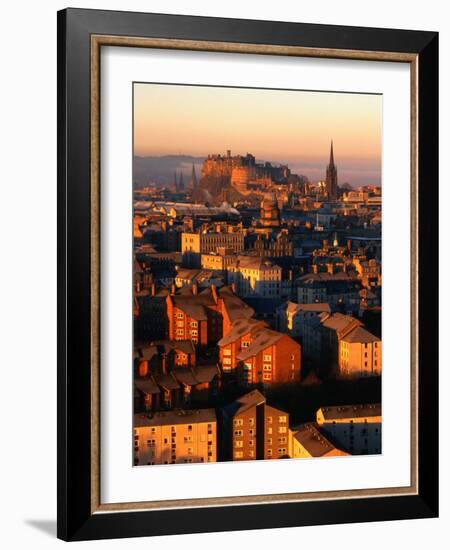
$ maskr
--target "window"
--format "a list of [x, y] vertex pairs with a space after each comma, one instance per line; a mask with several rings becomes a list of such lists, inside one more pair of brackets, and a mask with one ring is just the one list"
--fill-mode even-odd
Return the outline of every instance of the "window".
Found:
[[263, 370], [267, 371], [271, 371], [272, 369], [272, 368], [271, 364], [263, 364]]
[[267, 432], [270, 436], [272, 433], [272, 427], [268, 427], [267, 430]]
[[251, 458], [255, 457], [254, 456], [254, 452], [255, 451], [252, 450], [248, 451], [248, 456]]
[[243, 441], [241, 440], [239, 440], [234, 442], [234, 447], [237, 448], [242, 448], [243, 446]]
[[239, 419], [234, 419], [233, 421], [233, 425], [236, 426], [242, 426], [243, 424], [243, 419], [241, 419], [237, 418]]
[[268, 449], [267, 452], [267, 454], [268, 456], [272, 456], [272, 449]]
[[287, 428], [284, 426], [280, 426], [278, 429], [278, 433], [285, 433], [287, 432]]
[[242, 436], [243, 434], [243, 430], [235, 430], [234, 433], [235, 436]]
[[287, 417], [285, 416], [279, 416], [279, 422], [282, 423], [286, 423], [287, 421]]
[[248, 419], [249, 424], [250, 426], [254, 426], [254, 421], [256, 420], [252, 417]]
[[191, 330], [191, 335], [192, 337], [197, 336], [198, 336], [198, 330]]
[[278, 454], [281, 455], [287, 454], [286, 453], [286, 448], [279, 448], [278, 450]]
[[230, 356], [231, 354], [231, 350], [229, 349], [224, 349], [223, 352], [224, 356]]
[[182, 313], [177, 313], [177, 317], [178, 319], [182, 319], [184, 318], [184, 314]]
[[225, 357], [223, 361], [223, 364], [226, 365], [231, 365], [231, 358], [227, 357]]
[[248, 348], [250, 344], [250, 342], [248, 341], [243, 341], [242, 343], [242, 347], [244, 348]]
[[270, 416], [268, 417], [267, 418], [267, 423], [271, 424], [272, 422], [272, 417]]
[[263, 361], [266, 362], [271, 362], [272, 358], [271, 355], [264, 354], [263, 357]]
[[188, 425], [188, 431], [192, 431], [192, 425]]
[[241, 451], [235, 451], [234, 456], [234, 458], [239, 459], [237, 458], [242, 458], [243, 456], [243, 452]]
[[182, 321], [178, 321], [177, 324], [178, 327], [182, 327], [184, 326], [184, 322]]
[[191, 327], [193, 328], [197, 328], [198, 326], [198, 322], [196, 321], [191, 321]]
[[264, 373], [263, 376], [263, 380], [270, 380], [272, 379], [272, 375], [269, 373]]

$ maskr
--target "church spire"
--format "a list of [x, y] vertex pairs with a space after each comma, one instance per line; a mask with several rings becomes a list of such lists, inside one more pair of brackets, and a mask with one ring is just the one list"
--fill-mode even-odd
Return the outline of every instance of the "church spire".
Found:
[[333, 140], [331, 140], [330, 154], [330, 158], [329, 163], [326, 169], [326, 188], [329, 200], [335, 200], [338, 196], [338, 185], [337, 168], [334, 162]]
[[197, 178], [194, 164], [192, 164], [192, 168], [191, 177], [188, 186], [190, 188], [194, 191], [197, 187], [198, 181], [197, 183]]

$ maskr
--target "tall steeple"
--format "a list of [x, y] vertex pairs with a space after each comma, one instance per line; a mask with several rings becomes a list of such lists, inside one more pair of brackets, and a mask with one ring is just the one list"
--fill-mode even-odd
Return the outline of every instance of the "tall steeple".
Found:
[[190, 179], [188, 184], [188, 188], [192, 189], [194, 191], [197, 187], [198, 183], [194, 164], [192, 164], [192, 171]]
[[182, 171], [180, 171], [179, 182], [178, 184], [179, 188], [180, 191], [184, 190], [184, 182], [183, 175]]
[[338, 192], [337, 168], [334, 162], [333, 140], [331, 140], [330, 156], [330, 160], [328, 165], [326, 169], [326, 188], [329, 199], [333, 200], [337, 198]]

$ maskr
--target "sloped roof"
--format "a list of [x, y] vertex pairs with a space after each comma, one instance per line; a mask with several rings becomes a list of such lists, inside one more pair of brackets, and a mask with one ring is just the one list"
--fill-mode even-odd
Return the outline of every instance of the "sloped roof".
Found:
[[135, 387], [140, 391], [147, 394], [156, 394], [160, 393], [160, 389], [153, 378], [152, 376], [148, 378], [139, 378], [135, 380]]
[[287, 304], [286, 311], [296, 313], [300, 311], [317, 312], [325, 312], [330, 313], [331, 311], [330, 304], [326, 303], [299, 304], [294, 302], [289, 301]]
[[265, 403], [266, 400], [263, 394], [257, 390], [254, 390], [242, 396], [235, 401], [235, 405], [237, 405], [237, 408], [234, 414], [240, 414], [252, 407]]
[[346, 329], [352, 324], [357, 324], [361, 325], [362, 323], [355, 318], [350, 316], [339, 313], [336, 313], [330, 316], [329, 316], [323, 321], [322, 325], [327, 328], [340, 332]]
[[348, 343], [369, 343], [382, 341], [380, 339], [362, 327], [360, 326], [350, 332], [341, 339]]
[[232, 342], [254, 330], [258, 327], [263, 327], [267, 326], [264, 321], [259, 321], [255, 319], [249, 318], [251, 319], [239, 319], [233, 322], [231, 330], [218, 342], [218, 346], [221, 347], [227, 345]]
[[232, 322], [238, 319], [250, 319], [255, 313], [254, 309], [247, 304], [233, 292], [231, 288], [229, 286], [223, 287], [217, 292], [223, 301], [224, 307], [231, 322]]
[[173, 376], [166, 374], [159, 374], [155, 375], [155, 380], [157, 384], [166, 390], [174, 390], [179, 388], [179, 384]]
[[293, 435], [294, 439], [300, 443], [312, 457], [321, 457], [336, 449], [336, 447], [319, 431], [314, 423], [306, 423], [299, 427], [298, 431]]
[[254, 356], [268, 347], [274, 344], [283, 337], [290, 338], [283, 333], [277, 332], [267, 328], [263, 328], [256, 334], [254, 339], [251, 343], [249, 347], [242, 349], [240, 353], [236, 356], [239, 361], [244, 361], [250, 357]]

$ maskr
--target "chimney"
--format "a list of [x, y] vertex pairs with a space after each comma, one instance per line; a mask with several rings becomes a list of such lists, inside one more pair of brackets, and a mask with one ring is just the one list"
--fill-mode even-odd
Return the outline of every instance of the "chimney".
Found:
[[217, 289], [215, 284], [211, 284], [210, 286], [211, 290], [211, 293], [215, 304], [217, 304], [218, 300], [218, 298]]
[[170, 294], [173, 295], [175, 294], [175, 290], [176, 290], [175, 284], [172, 284], [170, 290]]
[[148, 362], [147, 360], [143, 360], [141, 361], [140, 361], [138, 369], [139, 375], [140, 377], [144, 377], [148, 375]]
[[156, 284], [153, 282], [152, 281], [150, 292], [152, 297], [154, 297], [156, 294]]
[[162, 353], [161, 358], [161, 366], [162, 374], [167, 374], [167, 355], [166, 353]]
[[195, 281], [192, 285], [192, 293], [195, 297], [198, 293], [198, 285]]
[[346, 245], [348, 251], [352, 250], [351, 249], [351, 243], [350, 239], [348, 239]]

